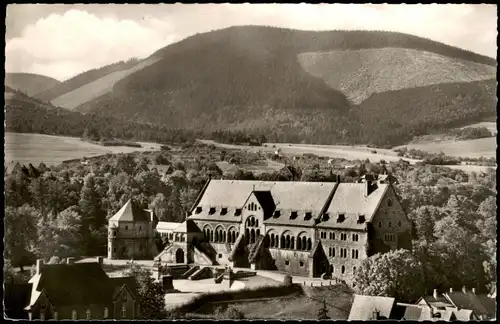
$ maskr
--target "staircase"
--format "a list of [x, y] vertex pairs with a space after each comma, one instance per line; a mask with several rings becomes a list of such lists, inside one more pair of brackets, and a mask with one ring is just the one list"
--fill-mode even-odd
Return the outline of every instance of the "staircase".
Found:
[[259, 251], [262, 244], [264, 240], [264, 236], [263, 235], [259, 235], [257, 238], [255, 243], [251, 244], [248, 245], [249, 255], [248, 254], [248, 259], [250, 263], [254, 263]]
[[173, 244], [170, 244], [166, 246], [154, 259], [154, 261], [158, 261], [161, 260], [164, 255], [172, 248]]
[[236, 240], [230, 255], [229, 257], [229, 261], [233, 261], [234, 263], [234, 259], [236, 252], [240, 246], [240, 245], [244, 240], [244, 235], [241, 233], [240, 232]]
[[193, 274], [197, 271], [199, 270], [199, 266], [194, 266], [187, 271], [182, 274], [179, 278], [180, 279], [187, 279]]
[[202, 267], [194, 272], [193, 274], [189, 276], [189, 280], [198, 280], [210, 278], [212, 276], [212, 272], [210, 267]]
[[223, 280], [224, 276], [224, 273], [220, 274], [216, 279], [215, 277], [215, 282], [216, 284], [220, 284]]

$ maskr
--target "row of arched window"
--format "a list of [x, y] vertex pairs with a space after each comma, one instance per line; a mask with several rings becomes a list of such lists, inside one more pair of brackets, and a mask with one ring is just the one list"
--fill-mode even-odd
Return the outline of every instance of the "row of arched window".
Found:
[[246, 223], [246, 227], [259, 227], [259, 223], [258, 219], [257, 219], [253, 216], [249, 216], [251, 217], [247, 218]]
[[312, 248], [312, 242], [311, 238], [307, 238], [305, 235], [301, 234], [298, 235], [297, 238], [289, 234], [283, 233], [280, 238], [279, 234], [272, 233], [266, 235], [267, 247], [272, 247], [276, 248], [296, 250], [303, 251], [310, 251]]
[[234, 227], [226, 231], [221, 227], [217, 227], [215, 231], [209, 227], [205, 227], [203, 231], [205, 237], [205, 241], [209, 242], [218, 243], [230, 243], [234, 244], [239, 234], [235, 229]]
[[[346, 248], [341, 248], [339, 249], [340, 253], [339, 257], [342, 258], [347, 258], [348, 253]], [[351, 257], [354, 259], [358, 259], [359, 257], [359, 250], [355, 249], [352, 249], [351, 252]], [[329, 247], [328, 252], [329, 250], [328, 256], [331, 257], [335, 257], [336, 255], [336, 248], [334, 247]]]

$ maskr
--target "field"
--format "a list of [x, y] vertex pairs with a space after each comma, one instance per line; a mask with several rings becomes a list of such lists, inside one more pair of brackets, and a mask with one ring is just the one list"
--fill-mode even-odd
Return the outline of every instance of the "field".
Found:
[[105, 147], [82, 141], [78, 138], [37, 134], [5, 133], [5, 144], [4, 149], [5, 155], [4, 159], [6, 167], [11, 168], [17, 162], [25, 164], [31, 163], [36, 166], [42, 162], [48, 165], [56, 165], [66, 160], [101, 155], [109, 153], [125, 153], [137, 151], [159, 150], [161, 145], [152, 143], [140, 143], [144, 147], [138, 148], [122, 146], [110, 147]]
[[437, 153], [442, 152], [449, 156], [458, 156], [475, 158], [484, 157], [496, 157], [496, 137], [491, 137], [489, 138], [483, 138], [471, 140], [439, 142], [423, 142], [404, 145], [409, 149], [416, 149], [433, 153]]

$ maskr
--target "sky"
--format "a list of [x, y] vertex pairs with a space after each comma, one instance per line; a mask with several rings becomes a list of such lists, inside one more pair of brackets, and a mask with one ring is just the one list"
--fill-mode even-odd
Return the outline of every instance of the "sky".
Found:
[[496, 5], [445, 4], [415, 5], [361, 4], [141, 4], [50, 5], [44, 4], [12, 4], [7, 6], [6, 29], [6, 72], [21, 72], [41, 74], [63, 81], [85, 71], [130, 58], [144, 58], [161, 48], [195, 34], [236, 25], [263, 25], [308, 30], [356, 29], [397, 31], [431, 39], [495, 58], [497, 50], [497, 16]]

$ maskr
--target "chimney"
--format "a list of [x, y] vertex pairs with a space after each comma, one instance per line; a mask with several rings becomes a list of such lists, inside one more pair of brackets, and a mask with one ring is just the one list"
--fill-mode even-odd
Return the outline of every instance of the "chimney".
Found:
[[103, 264], [103, 258], [102, 256], [98, 256], [97, 259], [97, 261], [101, 268], [102, 268]]
[[451, 293], [453, 293], [453, 288], [450, 288], [449, 291]]
[[36, 262], [36, 274], [39, 275], [41, 274], [44, 263], [44, 260], [42, 259], [37, 259]]
[[472, 288], [472, 293], [475, 294], [476, 294], [475, 288]]
[[466, 286], [464, 286], [462, 287], [462, 291], [465, 295], [467, 292]]
[[67, 264], [69, 265], [74, 264], [74, 257], [68, 257], [67, 260]]
[[433, 289], [433, 298], [436, 299], [438, 298], [438, 294], [437, 289]]

